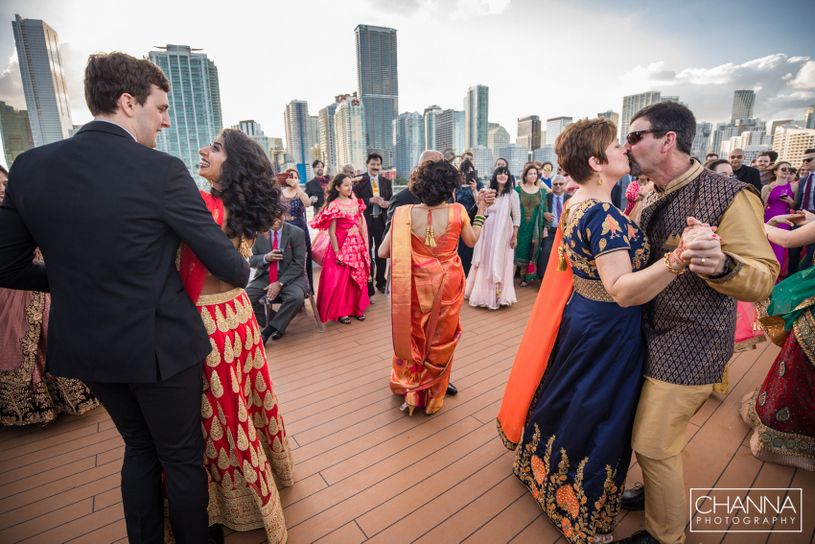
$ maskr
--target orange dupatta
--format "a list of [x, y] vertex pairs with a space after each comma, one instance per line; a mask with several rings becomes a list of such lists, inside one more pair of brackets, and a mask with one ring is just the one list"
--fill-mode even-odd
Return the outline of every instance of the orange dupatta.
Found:
[[562, 228], [558, 227], [544, 278], [515, 359], [507, 384], [497, 420], [498, 431], [505, 446], [513, 451], [520, 441], [525, 427], [530, 406], [539, 387], [557, 339], [564, 309], [573, 291], [572, 271], [567, 259], [565, 271], [558, 271], [559, 251], [562, 238]]
[[[179, 273], [186, 292], [193, 302], [197, 303], [199, 297], [208, 276], [208, 271], [189, 247], [182, 242], [180, 249]], [[212, 196], [209, 192], [199, 191], [208, 209], [212, 214], [214, 219], [219, 226], [223, 226], [224, 212], [223, 214], [224, 206], [222, 200]]]

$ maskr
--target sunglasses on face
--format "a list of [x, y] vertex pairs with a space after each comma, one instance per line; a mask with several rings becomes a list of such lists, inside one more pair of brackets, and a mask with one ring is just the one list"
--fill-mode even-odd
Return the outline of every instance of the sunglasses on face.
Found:
[[555, 183], [551, 185], [554, 187], [564, 186], [564, 183]]
[[732, 155], [731, 154], [730, 159], [742, 159], [745, 157], [742, 155]]
[[631, 132], [626, 136], [626, 140], [628, 144], [632, 146], [639, 142], [647, 133], [669, 132], [672, 130], [658, 129], [646, 129], [648, 130], [643, 130]]
[[779, 171], [787, 173], [786, 172], [796, 173], [796, 169], [789, 167], [783, 167], [778, 169]]
[[801, 161], [804, 163], [808, 163], [812, 161], [813, 159], [813, 157], [808, 157], [810, 158], [805, 158]]
[[543, 170], [547, 171], [551, 171], [553, 169], [550, 167], [544, 167]]

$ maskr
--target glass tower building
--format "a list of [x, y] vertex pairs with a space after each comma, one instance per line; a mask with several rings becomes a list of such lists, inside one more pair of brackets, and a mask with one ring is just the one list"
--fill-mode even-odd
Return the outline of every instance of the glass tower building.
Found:
[[21, 111], [9, 105], [4, 102], [0, 101], [0, 133], [2, 133], [2, 141], [5, 153], [5, 159], [7, 167], [11, 167], [11, 165], [18, 155], [34, 147], [34, 142], [27, 111], [23, 110]]
[[395, 29], [375, 26], [359, 25], [355, 28], [356, 37], [357, 69], [359, 96], [365, 109], [366, 129], [366, 141], [368, 150], [379, 152], [384, 157], [385, 167], [390, 166], [389, 158], [393, 146], [392, 121], [397, 117], [398, 107], [397, 38]]
[[66, 85], [58, 42], [58, 33], [41, 20], [23, 18], [16, 14], [12, 24], [13, 30], [31, 130], [35, 145], [38, 146], [60, 141], [69, 137], [73, 126], [71, 118]]
[[413, 167], [418, 164], [419, 157], [425, 148], [424, 120], [423, 115], [417, 112], [400, 114], [393, 122], [394, 165], [397, 172], [397, 177], [406, 180], [410, 177]]
[[471, 148], [476, 145], [488, 145], [489, 115], [489, 90], [487, 86], [481, 85], [476, 85], [469, 88], [467, 95], [464, 100], [464, 130], [465, 148]]
[[170, 105], [169, 112], [171, 127], [159, 132], [157, 149], [166, 152], [183, 160], [188, 169], [201, 188], [207, 187], [204, 181], [197, 177], [198, 149], [210, 145], [222, 128], [221, 103], [217, 69], [213, 61], [207, 58], [206, 54], [197, 53], [187, 45], [168, 45], [149, 52], [149, 59], [162, 69], [170, 82], [171, 90], [168, 96]]

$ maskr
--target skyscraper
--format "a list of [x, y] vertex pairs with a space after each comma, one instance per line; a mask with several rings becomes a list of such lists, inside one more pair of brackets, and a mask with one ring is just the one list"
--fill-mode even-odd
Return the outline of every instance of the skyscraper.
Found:
[[487, 147], [482, 145], [476, 145], [469, 149], [473, 154], [473, 158], [474, 166], [480, 179], [487, 179], [493, 174], [494, 156], [493, 151]]
[[349, 163], [358, 171], [364, 171], [367, 151], [365, 131], [366, 123], [366, 114], [363, 102], [356, 95], [345, 95], [338, 98], [339, 104], [336, 110], [334, 118], [336, 141], [336, 159], [339, 167]]
[[691, 156], [696, 158], [703, 162], [709, 146], [710, 137], [712, 130], [712, 123], [697, 121], [696, 126], [696, 133], [691, 148]]
[[464, 148], [471, 148], [476, 145], [487, 145], [488, 141], [489, 87], [482, 85], [476, 85], [468, 89], [467, 95], [464, 99], [464, 120], [465, 126], [464, 139]]
[[629, 128], [631, 119], [639, 110], [647, 106], [661, 101], [661, 91], [650, 91], [633, 95], [624, 96], [623, 101], [622, 112], [619, 125], [620, 131], [620, 140], [622, 141], [629, 132]]
[[467, 148], [464, 144], [464, 128], [463, 124], [464, 112], [451, 109], [448, 109], [436, 114], [435, 118], [436, 128], [435, 126], [436, 140], [434, 149], [442, 152], [446, 149], [452, 150], [455, 155], [459, 155], [464, 152]]
[[493, 156], [498, 157], [499, 150], [510, 143], [510, 135], [504, 127], [497, 123], [490, 123], [491, 128], [489, 129], [488, 136], [488, 143], [487, 147], [491, 150]]
[[607, 111], [596, 114], [598, 118], [603, 118], [607, 119], [611, 121], [619, 128], [619, 114], [611, 110], [607, 110]]
[[812, 104], [804, 109], [802, 119], [803, 119], [804, 127], [808, 129], [815, 129], [815, 104]]
[[546, 141], [546, 145], [554, 145], [556, 139], [565, 128], [567, 125], [571, 124], [573, 120], [572, 117], [558, 117], [547, 120]]
[[357, 69], [359, 93], [365, 111], [367, 147], [369, 151], [376, 151], [383, 155], [384, 162], [383, 167], [389, 166], [388, 157], [393, 146], [392, 131], [392, 122], [398, 112], [397, 30], [390, 28], [362, 25], [358, 25], [355, 30], [356, 37]]
[[312, 137], [312, 119], [308, 112], [308, 105], [306, 101], [298, 100], [291, 100], [284, 110], [284, 123], [286, 139], [286, 150], [291, 156], [299, 171], [301, 180], [308, 180], [313, 177], [311, 165], [312, 161], [312, 148], [314, 144]]
[[57, 32], [41, 20], [23, 18], [16, 14], [12, 24], [30, 125], [35, 147], [59, 141], [69, 137], [69, 133], [73, 126], [61, 57]]
[[207, 186], [204, 181], [197, 177], [198, 150], [210, 144], [223, 127], [217, 68], [212, 60], [208, 59], [206, 54], [193, 52], [201, 50], [185, 45], [177, 45], [169, 44], [159, 50], [149, 52], [149, 59], [161, 68], [170, 82], [171, 90], [168, 96], [170, 106], [168, 111], [172, 127], [159, 132], [157, 149], [166, 152], [183, 160], [188, 169], [202, 188]]
[[424, 133], [424, 122], [423, 115], [416, 112], [400, 114], [392, 123], [394, 164], [398, 178], [408, 179], [414, 166], [418, 164], [419, 157], [425, 148]]
[[2, 136], [6, 165], [10, 168], [17, 156], [26, 151], [34, 147], [34, 142], [27, 111], [14, 108], [4, 102], [0, 101], [0, 132]]
[[793, 165], [801, 165], [805, 149], [815, 148], [815, 130], [811, 129], [806, 129], [784, 126], [786, 127], [779, 127], [776, 131], [772, 149], [779, 153], [778, 161], [786, 161]]
[[520, 180], [524, 166], [528, 160], [529, 151], [526, 147], [513, 143], [511, 143], [500, 149], [498, 155], [495, 159], [499, 157], [506, 159], [510, 173]]
[[239, 122], [238, 125], [233, 126], [232, 128], [242, 131], [256, 141], [261, 147], [270, 159], [272, 158], [271, 154], [272, 138], [265, 135], [261, 127], [261, 125], [253, 120], [245, 120]]
[[535, 115], [531, 115], [524, 118], [518, 118], [518, 134], [517, 143], [526, 147], [532, 151], [541, 147], [541, 122], [539, 116]]
[[436, 137], [436, 115], [443, 110], [437, 105], [431, 105], [424, 109], [424, 129], [425, 145], [427, 149], [435, 149]]
[[738, 119], [749, 119], [753, 118], [753, 113], [755, 101], [755, 92], [751, 90], [736, 90], [734, 93], [731, 115], [731, 123], [735, 123]]
[[338, 164], [336, 157], [336, 137], [334, 117], [337, 107], [337, 102], [339, 97], [336, 98], [334, 104], [331, 104], [318, 111], [318, 137], [321, 153], [321, 159], [327, 168], [333, 166], [335, 171]]

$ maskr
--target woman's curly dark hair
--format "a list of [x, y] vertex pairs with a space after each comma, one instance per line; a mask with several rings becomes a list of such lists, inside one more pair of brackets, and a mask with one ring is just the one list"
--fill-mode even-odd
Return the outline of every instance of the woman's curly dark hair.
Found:
[[285, 213], [286, 209], [281, 202], [281, 191], [276, 185], [276, 175], [270, 160], [257, 142], [241, 131], [233, 129], [225, 129], [219, 134], [224, 143], [224, 149], [227, 159], [223, 164], [218, 182], [220, 186], [219, 190], [212, 189], [212, 194], [221, 198], [228, 213], [225, 231], [231, 239], [242, 235], [252, 241], [258, 233], [268, 231], [276, 219]]
[[461, 176], [458, 170], [447, 161], [424, 161], [411, 175], [408, 188], [421, 202], [428, 206], [437, 206], [447, 201], [452, 195], [455, 190], [461, 187]]

